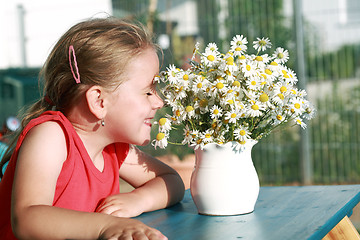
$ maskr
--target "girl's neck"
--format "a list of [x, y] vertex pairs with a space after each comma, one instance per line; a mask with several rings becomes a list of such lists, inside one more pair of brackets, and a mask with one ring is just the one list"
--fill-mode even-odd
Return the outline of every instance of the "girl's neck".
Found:
[[85, 114], [81, 111], [70, 111], [67, 117], [72, 124], [75, 130], [79, 136], [82, 141], [89, 156], [93, 162], [96, 167], [101, 171], [103, 170], [104, 162], [102, 153], [104, 148], [111, 143], [104, 133], [101, 125], [99, 120], [89, 114]]

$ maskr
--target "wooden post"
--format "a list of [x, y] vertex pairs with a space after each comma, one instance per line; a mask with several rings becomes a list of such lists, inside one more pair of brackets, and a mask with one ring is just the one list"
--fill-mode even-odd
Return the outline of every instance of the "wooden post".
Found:
[[346, 215], [323, 239], [324, 240], [358, 240], [360, 239], [360, 235], [359, 234], [348, 217]]

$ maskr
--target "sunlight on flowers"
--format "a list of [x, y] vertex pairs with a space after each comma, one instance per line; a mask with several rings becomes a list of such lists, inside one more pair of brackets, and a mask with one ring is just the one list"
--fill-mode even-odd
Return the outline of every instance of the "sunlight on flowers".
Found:
[[[243, 35], [237, 35], [232, 39], [228, 52], [222, 54], [215, 43], [209, 43], [205, 48], [205, 52], [200, 52], [198, 42], [195, 46], [189, 69], [183, 70], [171, 65], [154, 80], [165, 85], [161, 90], [166, 104], [172, 112], [155, 123], [159, 125], [159, 131], [152, 143], [154, 147], [165, 148], [170, 141], [171, 131], [178, 126], [183, 127], [184, 131], [182, 140], [179, 144], [191, 146], [195, 149], [202, 148], [209, 143], [223, 144], [230, 141], [237, 141], [244, 145], [249, 139], [258, 140], [266, 136], [280, 126], [289, 123], [305, 128], [306, 126], [304, 119], [309, 120], [315, 117], [315, 108], [306, 98], [306, 92], [296, 87], [297, 80], [296, 73], [285, 65], [289, 58], [289, 52], [279, 47], [270, 55], [261, 53], [270, 48], [272, 44], [268, 38], [258, 38], [253, 44], [256, 54], [246, 54], [248, 41]], [[198, 54], [200, 61], [195, 61]]]

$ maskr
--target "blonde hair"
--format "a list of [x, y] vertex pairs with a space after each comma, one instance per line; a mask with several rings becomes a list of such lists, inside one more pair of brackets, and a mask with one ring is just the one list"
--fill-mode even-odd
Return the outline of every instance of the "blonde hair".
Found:
[[[1, 168], [10, 158], [21, 130], [33, 119], [55, 106], [57, 110], [66, 114], [76, 104], [78, 100], [91, 86], [98, 85], [110, 90], [115, 88], [121, 84], [121, 77], [129, 61], [149, 47], [158, 50], [157, 45], [153, 43], [151, 34], [140, 24], [136, 24], [127, 20], [123, 20], [112, 17], [87, 20], [79, 23], [70, 28], [59, 40], [54, 47], [48, 57], [40, 73], [40, 81], [43, 81], [43, 97], [31, 106], [24, 115], [21, 129], [14, 138], [0, 165]], [[69, 58], [69, 48], [72, 44], [76, 58], [78, 71], [81, 78], [81, 83], [77, 84], [72, 73]]]

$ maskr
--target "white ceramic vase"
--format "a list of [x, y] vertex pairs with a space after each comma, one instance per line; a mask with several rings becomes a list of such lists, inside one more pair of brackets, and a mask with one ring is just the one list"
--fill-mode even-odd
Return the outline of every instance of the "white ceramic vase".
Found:
[[259, 191], [259, 181], [257, 173], [253, 164], [251, 154], [252, 148], [258, 141], [250, 140], [239, 151], [239, 143], [235, 142], [231, 142], [221, 145], [212, 143], [205, 145], [203, 150], [197, 149], [195, 152], [196, 160], [194, 170], [191, 177], [190, 188], [192, 197], [198, 210], [199, 214], [220, 216], [246, 214], [254, 211], [254, 207], [258, 197]]

